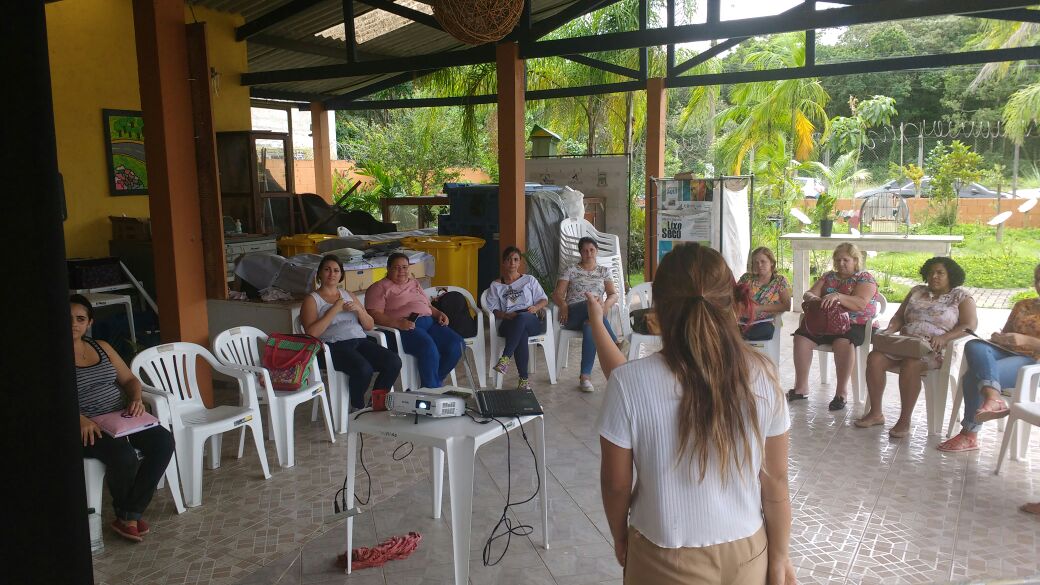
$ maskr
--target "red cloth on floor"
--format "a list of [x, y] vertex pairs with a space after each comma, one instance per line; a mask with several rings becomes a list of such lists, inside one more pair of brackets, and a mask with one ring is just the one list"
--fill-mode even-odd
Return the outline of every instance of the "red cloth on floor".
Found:
[[[392, 537], [372, 548], [360, 547], [351, 551], [351, 561], [352, 569], [359, 569], [382, 566], [389, 561], [404, 559], [417, 549], [422, 537], [418, 532], [410, 532], [406, 535]], [[336, 565], [340, 568], [346, 569], [346, 553], [337, 556]]]

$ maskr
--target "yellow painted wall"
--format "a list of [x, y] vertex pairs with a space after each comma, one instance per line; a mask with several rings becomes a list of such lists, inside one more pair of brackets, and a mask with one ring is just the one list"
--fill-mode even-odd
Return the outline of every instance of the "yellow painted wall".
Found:
[[[101, 109], [141, 110], [131, 0], [76, 0], [46, 4], [48, 40], [59, 169], [63, 174], [69, 219], [65, 223], [66, 256], [71, 257], [107, 256], [111, 229], [108, 216], [149, 217], [148, 197], [139, 195], [114, 197], [109, 194]], [[246, 45], [234, 41], [233, 27], [242, 23], [241, 17], [195, 7], [195, 17], [207, 23], [207, 40], [210, 63], [221, 75], [219, 93], [213, 96], [214, 127], [217, 131], [250, 129], [249, 89], [238, 84], [239, 75], [247, 70]], [[186, 7], [186, 22], [192, 22], [191, 12]]]

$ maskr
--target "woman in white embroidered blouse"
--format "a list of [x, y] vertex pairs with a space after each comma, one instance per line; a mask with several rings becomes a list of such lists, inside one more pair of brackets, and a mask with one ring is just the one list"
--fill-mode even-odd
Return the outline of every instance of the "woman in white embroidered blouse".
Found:
[[625, 569], [624, 583], [680, 584], [697, 582], [794, 584], [795, 578], [788, 551], [791, 517], [788, 487], [788, 411], [771, 363], [744, 343], [736, 319], [738, 300], [735, 279], [719, 253], [693, 243], [678, 247], [663, 258], [653, 285], [653, 305], [660, 319], [663, 350], [627, 365], [601, 322], [602, 309], [599, 300], [589, 295], [590, 322], [601, 362], [609, 382], [598, 424], [601, 440], [601, 491], [618, 561]]

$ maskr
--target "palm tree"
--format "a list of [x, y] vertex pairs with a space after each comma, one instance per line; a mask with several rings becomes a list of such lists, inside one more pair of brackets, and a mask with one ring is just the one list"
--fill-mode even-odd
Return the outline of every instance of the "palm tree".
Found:
[[[1018, 146], [1022, 145], [1026, 132], [1031, 124], [1040, 121], [1040, 81], [1026, 86], [1012, 94], [1004, 108], [1003, 115], [1006, 131]], [[1001, 21], [987, 21], [982, 31], [974, 40], [975, 48], [986, 49], [1007, 48], [1034, 45], [1040, 42], [1040, 23]], [[1025, 73], [1028, 63], [1023, 61], [992, 63], [984, 65], [970, 85], [969, 90], [977, 89], [984, 82], [1009, 76], [1017, 77]]]
[[870, 180], [871, 174], [868, 170], [859, 168], [859, 151], [850, 151], [837, 158], [832, 165], [828, 166], [818, 161], [810, 161], [801, 163], [798, 168], [816, 176], [822, 179], [828, 192], [840, 198], [847, 193], [851, 193], [855, 183]]
[[[774, 148], [781, 142], [790, 141], [793, 157], [801, 162], [807, 160], [816, 147], [814, 135], [818, 132], [826, 139], [829, 125], [825, 107], [830, 97], [817, 79], [797, 79], [734, 85], [729, 101], [733, 104], [718, 115], [718, 125], [729, 128], [720, 140], [717, 151], [725, 168], [739, 174], [749, 153], [768, 145]], [[757, 69], [775, 69], [805, 66], [804, 34], [790, 33], [776, 36], [761, 50], [748, 55], [744, 63]]]

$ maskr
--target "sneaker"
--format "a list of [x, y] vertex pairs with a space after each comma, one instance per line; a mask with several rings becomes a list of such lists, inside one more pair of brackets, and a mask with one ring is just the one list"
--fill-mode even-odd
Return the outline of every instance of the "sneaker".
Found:
[[591, 380], [586, 378], [587, 379], [581, 379], [579, 383], [579, 389], [584, 392], [594, 392], [595, 389], [591, 382]]
[[492, 369], [496, 372], [503, 375], [507, 373], [510, 358], [502, 356], [504, 357], [500, 357], [496, 365]]
[[110, 526], [112, 530], [125, 539], [135, 542], [142, 542], [143, 540], [136, 526], [131, 526], [118, 519], [114, 519]]
[[528, 378], [522, 377], [518, 379], [518, 383], [517, 390], [531, 390], [531, 386]]

